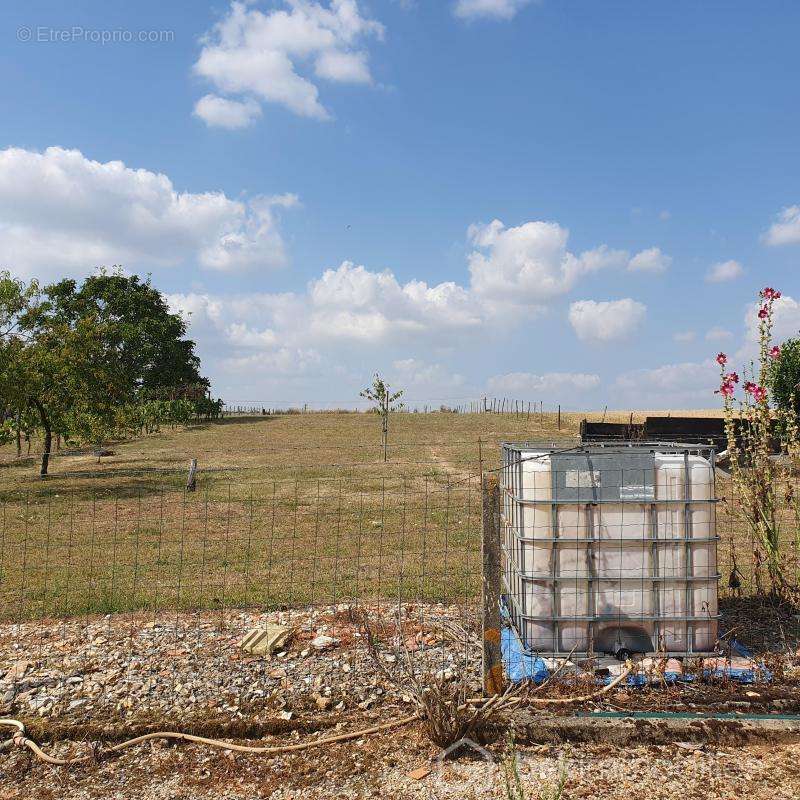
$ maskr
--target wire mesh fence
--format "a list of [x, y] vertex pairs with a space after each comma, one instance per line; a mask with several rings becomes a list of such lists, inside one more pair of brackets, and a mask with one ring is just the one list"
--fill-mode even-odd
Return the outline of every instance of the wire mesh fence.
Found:
[[[283, 467], [274, 479], [245, 480], [225, 472], [199, 476], [197, 492], [187, 491], [172, 477], [154, 473], [146, 480], [108, 487], [101, 481], [84, 480], [72, 488], [52, 488], [47, 484], [3, 492], [0, 502], [0, 665], [13, 702], [24, 702], [30, 713], [53, 714], [74, 702], [95, 713], [101, 707], [115, 714], [174, 706], [185, 689], [195, 708], [222, 703], [239, 714], [302, 697], [304, 703], [374, 703], [381, 671], [391, 672], [400, 685], [409, 679], [406, 670], [468, 675], [479, 684], [481, 675], [482, 497], [480, 470], [414, 471], [407, 468], [396, 472], [342, 470], [312, 478], [305, 469], [288, 478]], [[751, 595], [764, 588], [758, 542], [741, 515], [729, 481], [719, 473], [716, 482], [716, 527], [721, 596]], [[271, 660], [249, 658], [237, 647], [248, 630], [271, 622], [292, 630], [293, 645]], [[794, 478], [789, 478], [781, 495], [786, 575], [797, 585], [798, 537]], [[58, 688], [37, 689], [20, 679], [18, 664], [32, 664], [41, 686], [59, 675]], [[84, 694], [69, 689], [69, 679], [86, 688]], [[110, 691], [118, 681], [125, 691]]]
[[240, 484], [227, 481], [191, 492], [157, 484], [125, 494], [114, 491], [23, 492], [6, 495], [0, 510], [0, 611], [6, 622], [141, 610], [157, 615], [168, 610], [267, 608], [372, 600], [454, 602], [475, 596], [477, 560], [480, 552], [480, 501], [477, 475], [449, 482], [425, 477], [379, 477], [354, 483], [345, 479], [302, 479]]
[[[387, 675], [400, 686], [419, 673], [470, 675], [480, 687], [480, 583], [481, 498], [478, 477], [377, 476], [355, 482], [351, 478], [278, 480], [243, 483], [217, 480], [192, 492], [157, 483], [128, 492], [93, 490], [12, 492], [3, 497], [0, 530], [0, 697], [25, 713], [47, 715], [79, 713], [129, 716], [143, 711], [162, 716], [224, 706], [224, 712], [257, 714], [266, 708], [365, 704], [376, 703]], [[282, 625], [292, 638], [272, 659], [248, 656], [239, 646], [249, 629]]]

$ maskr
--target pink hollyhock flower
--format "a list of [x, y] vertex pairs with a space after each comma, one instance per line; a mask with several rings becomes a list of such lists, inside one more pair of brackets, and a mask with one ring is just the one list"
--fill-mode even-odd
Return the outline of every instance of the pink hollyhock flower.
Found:
[[761, 295], [764, 299], [771, 300], [776, 300], [781, 298], [781, 292], [777, 291], [770, 287], [766, 287], [762, 290]]
[[717, 363], [721, 365], [725, 365], [727, 362], [727, 357], [725, 353], [720, 352], [717, 356], [716, 359]]
[[762, 402], [766, 400], [767, 396], [767, 391], [764, 387], [756, 386], [753, 390], [753, 395], [754, 399], [758, 402]]
[[767, 307], [768, 306], [763, 306], [758, 310], [758, 315], [759, 319], [764, 319], [768, 317], [769, 311]]
[[769, 351], [768, 356], [773, 360], [777, 360], [780, 356], [780, 347], [776, 345], [772, 347]]
[[737, 372], [731, 372], [726, 375], [724, 379], [727, 383], [728, 382], [735, 384], [739, 382], [739, 377]]
[[756, 384], [750, 381], [745, 382], [743, 387], [745, 392], [749, 393], [753, 393], [756, 388], [758, 388]]
[[726, 397], [731, 397], [734, 393], [734, 387], [732, 383], [728, 382], [723, 382], [719, 390], [719, 393]]

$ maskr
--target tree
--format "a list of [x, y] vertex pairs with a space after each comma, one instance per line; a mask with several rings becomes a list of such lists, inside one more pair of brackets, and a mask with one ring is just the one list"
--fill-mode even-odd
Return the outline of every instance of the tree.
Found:
[[388, 461], [388, 446], [389, 414], [403, 408], [403, 403], [396, 403], [403, 394], [403, 389], [391, 394], [388, 384], [384, 382], [379, 373], [375, 373], [372, 386], [361, 391], [360, 395], [373, 403], [372, 411], [380, 416], [381, 422], [381, 433], [384, 462]]
[[24, 392], [25, 345], [28, 337], [20, 330], [20, 322], [36, 301], [39, 286], [34, 282], [27, 284], [12, 277], [6, 270], [0, 273], [0, 443], [16, 437], [19, 452], [22, 421], [26, 408]]
[[783, 344], [776, 348], [776, 355], [769, 378], [769, 384], [776, 407], [785, 412], [792, 411], [796, 416], [800, 414], [800, 339], [787, 339]]
[[125, 371], [120, 350], [122, 332], [113, 325], [99, 321], [96, 315], [91, 313], [74, 320], [63, 314], [58, 303], [45, 299], [36, 309], [25, 316], [20, 327], [30, 335], [24, 354], [25, 364], [23, 389], [25, 400], [36, 410], [44, 436], [40, 475], [43, 479], [48, 473], [54, 433], [59, 433], [66, 439], [75, 436], [97, 439], [98, 431], [110, 429], [116, 408], [133, 392], [133, 377]]
[[116, 272], [102, 272], [86, 279], [79, 288], [74, 280], [64, 280], [47, 288], [47, 295], [57, 304], [63, 314], [73, 322], [92, 313], [96, 314], [98, 322], [113, 325], [119, 330], [120, 359], [124, 369], [135, 378], [137, 390], [143, 390], [148, 396], [176, 399], [167, 395], [182, 387], [197, 387], [208, 388], [210, 382], [200, 374], [200, 360], [194, 351], [195, 343], [185, 338], [187, 331], [186, 321], [179, 315], [171, 313], [163, 295], [151, 285], [149, 278], [143, 282], [138, 276], [126, 276]]
[[0, 388], [18, 413], [28, 407], [36, 413], [44, 438], [40, 475], [47, 476], [54, 433], [100, 444], [105, 437], [124, 426], [126, 412], [149, 398], [161, 398], [179, 403], [167, 409], [174, 419], [184, 419], [187, 412], [181, 394], [189, 386], [204, 393], [209, 383], [199, 372], [200, 363], [191, 340], [185, 339], [186, 323], [180, 316], [171, 313], [161, 293], [136, 276], [103, 273], [86, 279], [80, 287], [75, 280], [63, 280], [40, 291], [35, 284], [27, 287], [5, 275], [0, 282], [0, 334], [9, 329], [0, 341], [11, 357], [0, 373]]

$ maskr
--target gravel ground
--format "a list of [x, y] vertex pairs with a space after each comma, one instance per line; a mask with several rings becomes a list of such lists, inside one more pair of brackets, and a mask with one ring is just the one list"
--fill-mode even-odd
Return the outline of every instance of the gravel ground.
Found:
[[[33, 764], [27, 756], [19, 752], [0, 760], [0, 799], [9, 800], [25, 797], [48, 800], [56, 798], [126, 800], [210, 800], [264, 798], [346, 798], [391, 796], [397, 798], [505, 798], [502, 766], [477, 759], [462, 759], [440, 765], [419, 730], [409, 730], [307, 753], [265, 760], [258, 757], [211, 752], [198, 747], [144, 747], [113, 760], [68, 770]], [[755, 745], [725, 749], [680, 744], [620, 749], [603, 745], [520, 748], [517, 753], [521, 781], [530, 798], [538, 798], [542, 789], [555, 785], [562, 769], [567, 777], [564, 798], [575, 798], [717, 800], [759, 799], [796, 800], [800, 792], [800, 744], [772, 746]], [[412, 773], [421, 766], [433, 767], [431, 773], [418, 780]], [[493, 757], [500, 759], [503, 755], [493, 746]]]
[[[405, 666], [406, 652], [417, 670], [447, 677], [465, 668], [477, 690], [476, 622], [462, 607], [406, 605], [400, 610], [383, 607], [364, 610], [338, 606], [263, 614], [240, 612], [188, 614], [156, 619], [141, 614], [0, 626], [0, 715], [23, 719], [32, 736], [56, 754], [84, 752], [89, 740], [115, 741], [150, 730], [173, 728], [228, 739], [262, 739], [265, 744], [281, 744], [360, 728], [411, 713], [414, 707]], [[503, 796], [501, 769], [476, 757], [442, 763], [418, 723], [386, 734], [269, 759], [187, 745], [148, 744], [98, 762], [66, 769], [45, 766], [19, 750], [0, 752], [0, 798], [155, 798], [351, 797], [374, 796], [463, 798]], [[619, 749], [603, 744], [520, 747], [520, 775], [533, 798], [565, 768], [567, 779], [565, 797], [638, 798], [794, 798], [800, 796], [800, 745], [791, 742], [776, 746], [750, 745], [734, 748], [684, 743]], [[583, 708], [613, 710], [633, 708], [750, 711], [773, 714], [800, 712], [800, 679], [793, 647], [780, 663], [770, 656], [777, 679], [770, 685], [720, 684], [618, 689]], [[295, 632], [283, 651], [270, 658], [247, 655], [237, 646], [248, 629], [267, 621], [291, 627]], [[502, 742], [489, 746], [491, 760], [501, 758]], [[556, 686], [546, 691], [569, 694], [575, 686]], [[422, 766], [432, 771], [418, 780], [411, 773]]]

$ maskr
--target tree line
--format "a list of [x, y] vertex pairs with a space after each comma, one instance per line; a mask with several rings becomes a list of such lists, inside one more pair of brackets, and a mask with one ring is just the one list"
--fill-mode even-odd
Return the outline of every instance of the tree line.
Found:
[[164, 296], [147, 279], [104, 271], [78, 282], [69, 278], [44, 286], [34, 280], [25, 282], [4, 271], [0, 273], [0, 445], [16, 439], [19, 455], [21, 438], [42, 435], [41, 477], [47, 476], [55, 437], [68, 444], [100, 446], [111, 438], [156, 431], [164, 424], [183, 424], [199, 417], [209, 419], [219, 416], [223, 402], [208, 397], [209, 381], [200, 373], [201, 365], [183, 317], [170, 311]]

